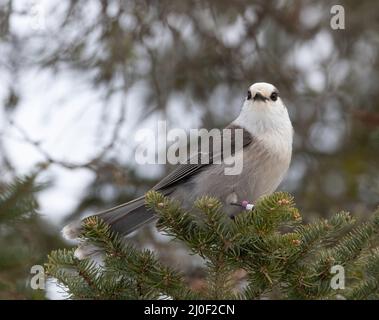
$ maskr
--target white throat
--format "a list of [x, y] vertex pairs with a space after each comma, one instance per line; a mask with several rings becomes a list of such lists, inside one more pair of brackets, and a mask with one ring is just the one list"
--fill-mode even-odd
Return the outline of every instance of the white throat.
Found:
[[255, 102], [245, 101], [240, 114], [233, 123], [244, 128], [258, 140], [264, 143], [268, 147], [274, 151], [285, 152], [292, 152], [293, 128], [286, 108], [283, 104], [269, 105], [264, 102]]

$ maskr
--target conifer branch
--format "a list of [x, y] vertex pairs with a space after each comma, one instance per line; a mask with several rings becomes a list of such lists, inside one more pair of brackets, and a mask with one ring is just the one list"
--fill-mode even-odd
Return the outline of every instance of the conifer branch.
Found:
[[[308, 224], [303, 224], [299, 211], [295, 208], [293, 198], [288, 194], [279, 192], [261, 199], [257, 202], [254, 211], [243, 211], [232, 220], [223, 211], [221, 203], [216, 199], [209, 197], [203, 197], [195, 202], [192, 210], [187, 212], [182, 209], [179, 203], [151, 190], [146, 196], [146, 206], [158, 215], [158, 229], [175, 239], [184, 242], [192, 254], [197, 254], [204, 259], [206, 275], [204, 291], [196, 292], [191, 290], [183, 274], [161, 263], [150, 250], [139, 251], [113, 232], [110, 227], [96, 217], [87, 218], [84, 222], [82, 238], [83, 243], [97, 247], [102, 254], [102, 264], [96, 264], [90, 260], [79, 261], [74, 256], [74, 251], [59, 250], [51, 253], [47, 265], [49, 274], [65, 285], [73, 298], [118, 299], [258, 299], [269, 296], [274, 292], [287, 299], [332, 299], [339, 295], [351, 299], [361, 299], [378, 298], [379, 264], [379, 252], [375, 245], [378, 239], [379, 221], [379, 212], [375, 213], [369, 222], [357, 225], [354, 219], [346, 212], [339, 213], [327, 220], [322, 219]], [[348, 285], [345, 292], [333, 289], [331, 285], [331, 266], [339, 265], [346, 268]], [[246, 272], [247, 286], [237, 290], [233, 275], [241, 269]]]

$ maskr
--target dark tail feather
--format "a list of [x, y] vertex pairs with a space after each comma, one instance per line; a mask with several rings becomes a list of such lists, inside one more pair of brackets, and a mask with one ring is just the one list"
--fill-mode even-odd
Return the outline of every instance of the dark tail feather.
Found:
[[[145, 206], [145, 198], [144, 196], [129, 202], [95, 214], [95, 215], [102, 219], [105, 223], [109, 224], [112, 230], [122, 235], [126, 235], [146, 224], [156, 219], [156, 215]], [[63, 228], [62, 233], [64, 238], [69, 239], [75, 239], [79, 237], [82, 231], [82, 221], [74, 221]]]
[[141, 197], [126, 203], [118, 206], [96, 214], [106, 223], [110, 225], [112, 230], [122, 235], [126, 235], [137, 229], [147, 223], [153, 221], [156, 217], [152, 211], [148, 210], [145, 206], [145, 197]]

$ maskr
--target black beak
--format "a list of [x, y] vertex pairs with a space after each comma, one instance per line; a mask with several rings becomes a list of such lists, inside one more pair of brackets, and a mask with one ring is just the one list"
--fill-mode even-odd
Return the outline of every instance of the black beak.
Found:
[[255, 101], [259, 100], [264, 102], [269, 99], [265, 97], [260, 93], [256, 93], [254, 97], [253, 98], [254, 102]]

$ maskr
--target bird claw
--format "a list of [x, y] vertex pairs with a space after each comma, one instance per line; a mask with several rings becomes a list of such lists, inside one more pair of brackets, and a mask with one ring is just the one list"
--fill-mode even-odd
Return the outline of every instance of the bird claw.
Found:
[[[248, 211], [253, 211], [255, 206], [254, 204], [248, 202], [248, 201], [245, 200], [240, 203], [233, 202], [229, 204], [232, 205], [239, 206], [243, 208]], [[234, 219], [234, 216], [230, 217], [233, 219]]]
[[245, 210], [252, 211], [254, 208], [255, 207], [254, 204], [250, 203], [249, 202], [245, 200], [244, 202], [243, 200], [241, 205], [243, 205], [241, 206], [245, 208]]

